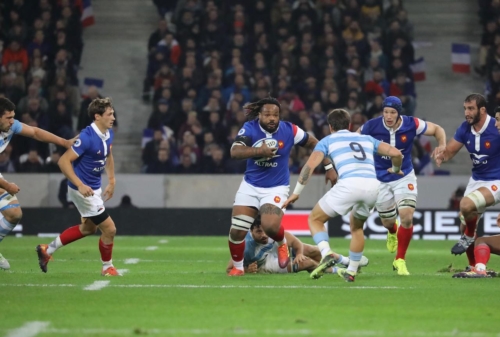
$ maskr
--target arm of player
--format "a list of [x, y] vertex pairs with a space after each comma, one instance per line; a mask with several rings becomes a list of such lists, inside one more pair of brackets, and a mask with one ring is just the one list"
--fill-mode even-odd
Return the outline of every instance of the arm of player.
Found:
[[15, 183], [11, 183], [4, 179], [5, 178], [0, 178], [0, 187], [10, 194], [13, 195], [17, 194], [20, 190], [20, 189]]
[[405, 174], [400, 170], [402, 165], [403, 156], [400, 150], [386, 143], [380, 142], [380, 143], [377, 149], [377, 154], [384, 156], [388, 156], [391, 157], [392, 164], [392, 168], [388, 168], [388, 172], [403, 175]]
[[425, 132], [424, 131], [424, 135], [430, 136], [434, 136], [435, 138], [438, 143], [438, 145], [434, 150], [431, 155], [432, 158], [436, 158], [436, 156], [444, 151], [446, 147], [446, 134], [444, 129], [440, 126], [434, 123], [428, 122], [427, 123], [427, 128]]
[[460, 150], [463, 146], [464, 144], [459, 142], [453, 138], [452, 137], [442, 152], [438, 153], [436, 153], [434, 158], [436, 163], [439, 168], [441, 164], [442, 163], [451, 160]]
[[302, 169], [297, 182], [296, 186], [293, 193], [285, 202], [282, 207], [284, 210], [289, 204], [293, 203], [299, 199], [299, 196], [302, 191], [307, 183], [315, 168], [324, 160], [325, 156], [324, 152], [318, 151], [313, 151], [308, 160]]
[[92, 188], [83, 184], [83, 182], [79, 179], [74, 171], [72, 164], [78, 157], [77, 153], [71, 148], [63, 154], [59, 160], [58, 165], [62, 172], [68, 179], [72, 183], [77, 187], [79, 192], [85, 197], [92, 196], [94, 194]]
[[103, 200], [106, 201], [112, 198], [114, 194], [115, 185], [116, 181], [115, 179], [114, 164], [114, 160], [111, 148], [110, 146], [110, 152], [107, 158], [105, 169], [108, 179], [109, 182], [103, 194]]
[[288, 246], [292, 248], [296, 253], [295, 260], [294, 258], [293, 263], [300, 263], [306, 260], [307, 258], [304, 254], [304, 246], [302, 242], [296, 237], [292, 234], [286, 231], [285, 230], [285, 235], [286, 241]]
[[49, 132], [42, 129], [36, 127], [32, 127], [21, 122], [22, 127], [21, 131], [17, 134], [27, 137], [35, 139], [35, 140], [47, 143], [53, 143], [53, 144], [67, 148], [69, 148], [74, 144], [75, 138], [68, 140], [59, 137]]
[[272, 148], [268, 147], [264, 141], [261, 147], [256, 148], [247, 146], [243, 144], [238, 143], [234, 143], [230, 150], [231, 158], [240, 160], [258, 157], [272, 158], [277, 150], [277, 148]]
[[[331, 161], [328, 157], [325, 157], [322, 163], [325, 169], [325, 184], [328, 184], [328, 182], [331, 182], [332, 186], [337, 182], [338, 177], [336, 172], [333, 168], [333, 165]], [[304, 147], [310, 149], [314, 149], [319, 141], [314, 136], [310, 135], [308, 135], [308, 137], [307, 141], [304, 145]]]

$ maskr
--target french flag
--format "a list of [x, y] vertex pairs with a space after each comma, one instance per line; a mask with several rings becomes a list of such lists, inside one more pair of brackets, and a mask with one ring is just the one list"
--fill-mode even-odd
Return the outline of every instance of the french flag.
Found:
[[467, 44], [452, 43], [452, 68], [453, 72], [460, 73], [470, 73], [470, 65], [471, 61], [470, 52], [470, 46]]
[[425, 65], [425, 61], [423, 57], [418, 58], [413, 64], [410, 65], [411, 70], [413, 74], [414, 80], [415, 82], [420, 81], [425, 81], [426, 79]]
[[95, 24], [95, 20], [91, 3], [91, 0], [83, 0], [82, 2], [83, 4], [82, 9], [81, 22], [83, 27], [87, 27], [91, 26]]

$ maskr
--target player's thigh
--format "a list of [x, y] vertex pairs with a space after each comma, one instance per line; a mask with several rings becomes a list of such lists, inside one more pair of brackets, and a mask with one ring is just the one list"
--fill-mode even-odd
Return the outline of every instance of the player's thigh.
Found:
[[[500, 180], [490, 181], [475, 181], [474, 179], [470, 178], [469, 182], [466, 189], [464, 193], [464, 198], [462, 199], [461, 206], [466, 211], [473, 207], [480, 213], [484, 213], [484, 207], [492, 206], [500, 203]], [[482, 193], [478, 196], [477, 192]]]
[[476, 247], [481, 244], [485, 244], [489, 246], [491, 253], [498, 255], [500, 255], [500, 235], [496, 235], [492, 236], [486, 237], [481, 237], [477, 239], [476, 238], [475, 245]]
[[4, 191], [4, 193], [0, 195], [1, 200], [0, 201], [0, 212], [7, 222], [14, 224], [18, 223], [22, 217], [22, 210], [19, 201], [15, 195], [13, 196], [8, 193]]
[[418, 194], [417, 183], [416, 175], [412, 172], [406, 176], [398, 180], [391, 183], [392, 188], [398, 209], [406, 207], [406, 206], [415, 208]]
[[116, 233], [116, 227], [114, 222], [110, 216], [108, 214], [107, 218], [98, 225], [99, 228], [102, 233], [109, 236], [114, 236]]
[[[239, 188], [235, 196], [235, 199], [233, 205], [233, 211], [237, 206], [239, 210], [240, 206], [248, 208], [253, 208], [258, 209], [260, 208], [259, 195], [258, 190], [253, 186], [247, 183], [243, 180], [241, 183]], [[239, 215], [233, 213], [233, 215]], [[249, 215], [244, 213], [242, 214]]]
[[344, 215], [348, 213], [352, 208], [354, 204], [351, 198], [352, 189], [347, 182], [340, 180], [320, 199], [310, 215], [308, 219], [323, 220], [318, 217], [321, 217], [321, 212], [314, 211], [319, 207], [319, 208], [328, 218], [332, 218], [338, 215]]
[[307, 244], [303, 244], [303, 254], [311, 259], [317, 261], [318, 263], [321, 259], [321, 253], [318, 247], [314, 245]]
[[68, 195], [70, 199], [78, 210], [82, 218], [91, 218], [100, 214], [105, 211], [104, 203], [101, 197], [101, 189], [94, 190], [94, 195], [88, 197], [84, 197], [80, 192], [69, 187], [68, 190]]

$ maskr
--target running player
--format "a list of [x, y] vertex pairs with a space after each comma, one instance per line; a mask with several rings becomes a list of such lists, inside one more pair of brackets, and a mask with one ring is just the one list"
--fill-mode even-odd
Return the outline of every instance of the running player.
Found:
[[377, 179], [374, 163], [374, 154], [391, 157], [392, 167], [387, 170], [389, 174], [404, 174], [401, 170], [403, 155], [398, 149], [369, 136], [359, 134], [348, 131], [350, 124], [350, 115], [346, 110], [336, 109], [329, 113], [327, 118], [331, 134], [320, 141], [306, 163], [301, 172], [294, 192], [284, 204], [284, 208], [298, 200], [313, 171], [326, 157], [330, 157], [339, 175], [338, 181], [319, 201], [312, 210], [308, 220], [312, 236], [322, 255], [322, 259], [319, 266], [311, 274], [311, 278], [315, 279], [321, 277], [326, 269], [339, 262], [336, 255], [330, 248], [328, 233], [325, 228], [324, 223], [333, 217], [350, 213], [350, 225], [352, 237], [350, 245], [349, 258], [350, 262], [347, 269], [340, 268], [337, 273], [348, 282], [354, 282], [357, 271], [363, 254], [364, 244], [363, 224], [370, 214], [370, 209], [374, 206], [377, 199], [380, 183]]
[[[413, 141], [415, 137], [421, 134], [435, 137], [438, 143], [438, 147], [434, 151], [432, 155], [434, 157], [436, 153], [443, 150], [446, 145], [446, 135], [444, 129], [440, 126], [430, 122], [426, 122], [421, 119], [402, 115], [402, 104], [399, 98], [390, 95], [383, 101], [383, 116], [371, 120], [366, 123], [358, 130], [361, 134], [370, 135], [376, 139], [387, 143], [399, 149], [404, 155], [403, 164], [401, 168], [405, 176], [390, 174], [386, 170], [391, 167], [390, 157], [384, 156], [375, 156], [375, 164], [377, 177], [381, 183], [380, 192], [376, 203], [376, 207], [384, 227], [388, 228], [387, 241], [387, 248], [392, 254], [397, 250], [392, 269], [397, 270], [398, 275], [409, 275], [406, 263], [405, 256], [413, 234], [413, 216], [417, 201], [417, 180], [413, 169], [411, 153], [413, 146]], [[401, 222], [399, 229], [396, 221], [398, 212]]]
[[[15, 113], [15, 106], [8, 98], [0, 98], [0, 152], [4, 151], [15, 134], [31, 138], [41, 142], [52, 143], [56, 145], [68, 148], [72, 145], [74, 140], [65, 140], [51, 133], [39, 128], [29, 126], [14, 119]], [[22, 211], [16, 195], [20, 190], [18, 186], [14, 183], [7, 182], [0, 173], [0, 242], [11, 232], [20, 221], [22, 217]], [[10, 269], [10, 264], [0, 253], [0, 268], [5, 270]]]
[[[59, 166], [64, 175], [68, 178], [68, 193], [71, 200], [75, 205], [82, 218], [82, 223], [67, 229], [51, 243], [38, 245], [36, 249], [41, 270], [46, 274], [48, 262], [52, 259], [52, 254], [59, 248], [84, 237], [95, 233], [99, 227], [101, 234], [99, 242], [99, 248], [103, 266], [101, 274], [105, 276], [121, 276], [112, 264], [112, 253], [114, 237], [116, 232], [115, 224], [105, 209], [103, 202], [108, 200], [113, 196], [115, 185], [114, 163], [112, 151], [114, 112], [111, 100], [107, 98], [93, 100], [89, 106], [88, 111], [89, 116], [94, 122], [89, 126], [83, 129], [75, 143], [59, 160]], [[104, 169], [108, 176], [109, 183], [101, 197], [101, 175]]]
[[[281, 221], [283, 214], [281, 207], [288, 196], [290, 175], [288, 165], [289, 156], [294, 145], [298, 145], [313, 149], [318, 140], [290, 122], [280, 121], [280, 103], [274, 98], [270, 97], [245, 105], [249, 119], [240, 130], [231, 148], [231, 158], [236, 159], [247, 159], [247, 165], [246, 172], [235, 197], [232, 214], [232, 224], [230, 230], [228, 242], [232, 260], [233, 268], [229, 271], [228, 276], [244, 276], [244, 265], [245, 237], [260, 210], [263, 231], [278, 244], [279, 267], [284, 268], [289, 264], [289, 255], [283, 228]], [[337, 177], [330, 162], [325, 160], [327, 179], [333, 183]], [[268, 146], [267, 142], [271, 143], [272, 147]]]
[[470, 267], [474, 267], [476, 263], [474, 256], [474, 238], [477, 225], [486, 207], [497, 205], [500, 201], [500, 194], [498, 190], [500, 186], [500, 108], [496, 109], [495, 119], [491, 118], [486, 111], [486, 99], [480, 94], [470, 94], [465, 99], [464, 104], [465, 120], [458, 128], [453, 138], [448, 143], [445, 149], [437, 155], [437, 161], [438, 165], [453, 158], [464, 145], [469, 152], [472, 163], [472, 175], [460, 204], [461, 221], [464, 231], [460, 239], [451, 249], [451, 254], [460, 255], [466, 251]]

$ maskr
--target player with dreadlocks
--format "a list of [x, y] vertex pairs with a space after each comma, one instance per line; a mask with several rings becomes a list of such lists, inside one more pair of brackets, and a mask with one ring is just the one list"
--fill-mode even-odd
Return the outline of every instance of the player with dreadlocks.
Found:
[[[283, 215], [282, 206], [289, 194], [289, 183], [290, 177], [288, 165], [290, 153], [294, 145], [299, 145], [313, 150], [318, 140], [290, 122], [280, 121], [280, 114], [281, 108], [278, 99], [268, 97], [255, 102], [244, 105], [248, 120], [239, 131], [230, 151], [232, 159], [247, 160], [247, 166], [244, 177], [236, 194], [232, 212], [232, 221], [229, 236], [229, 246], [233, 267], [228, 273], [228, 276], [244, 276], [244, 270], [243, 262], [245, 247], [245, 238], [259, 211], [261, 215], [261, 225], [266, 234], [278, 244], [278, 261], [281, 268], [285, 268], [289, 262], [289, 256], [281, 220]], [[332, 165], [329, 160], [325, 160], [326, 180], [334, 183], [337, 177]]]

